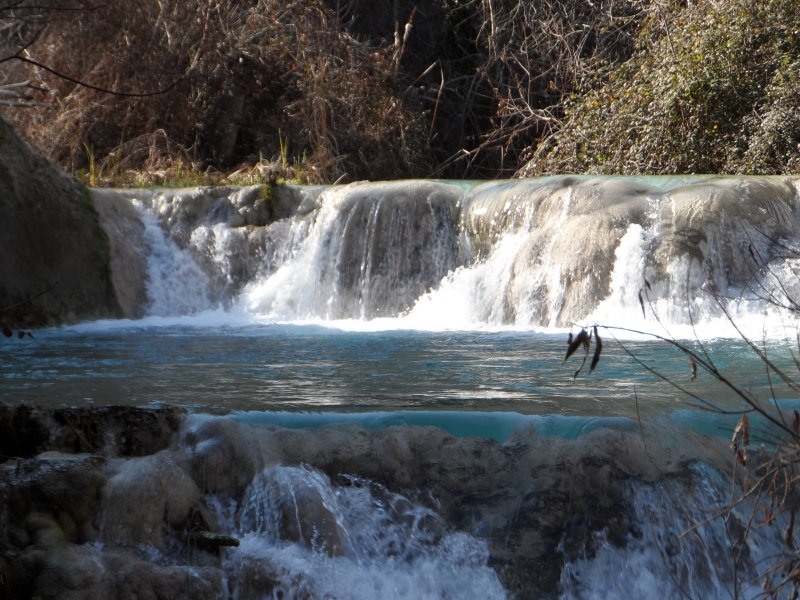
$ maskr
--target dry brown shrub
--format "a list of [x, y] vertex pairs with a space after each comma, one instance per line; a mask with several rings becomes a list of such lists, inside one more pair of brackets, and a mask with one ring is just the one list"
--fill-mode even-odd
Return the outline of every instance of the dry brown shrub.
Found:
[[[5, 82], [30, 79], [46, 89], [47, 107], [5, 109], [14, 123], [46, 156], [70, 170], [91, 169], [89, 153], [106, 172], [123, 170], [185, 168], [197, 173], [272, 160], [280, 160], [279, 131], [289, 140], [288, 155], [293, 159], [306, 153], [305, 178], [316, 181], [333, 181], [344, 175], [354, 178], [392, 178], [415, 175], [423, 159], [424, 129], [408, 105], [401, 102], [391, 66], [393, 49], [359, 41], [347, 33], [321, 0], [188, 1], [174, 0], [131, 0], [86, 11], [51, 11], [46, 16], [47, 26], [29, 51], [31, 57], [57, 71], [101, 88], [122, 92], [147, 92], [169, 88], [166, 93], [147, 97], [116, 96], [79, 86], [28, 64], [12, 61], [0, 65]], [[1, 41], [8, 54], [41, 27], [26, 17], [23, 26], [5, 32]], [[0, 12], [0, 17], [21, 19], [19, 9], [13, 14]]]
[[511, 176], [526, 161], [530, 148], [560, 125], [565, 100], [576, 91], [594, 88], [619, 64], [625, 62], [634, 51], [640, 28], [650, 13], [658, 8], [652, 0], [600, 1], [560, 0], [537, 2], [517, 0], [448, 0], [450, 27], [441, 56], [442, 69], [436, 69], [426, 77], [426, 94], [435, 116], [432, 130], [438, 139], [435, 150], [441, 172], [450, 176], [484, 177]]

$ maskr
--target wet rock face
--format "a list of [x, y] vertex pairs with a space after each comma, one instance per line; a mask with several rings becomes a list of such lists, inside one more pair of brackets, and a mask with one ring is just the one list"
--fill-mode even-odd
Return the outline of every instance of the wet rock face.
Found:
[[469, 318], [488, 323], [563, 327], [590, 317], [607, 298], [636, 310], [638, 290], [626, 289], [647, 279], [649, 300], [673, 306], [668, 317], [680, 323], [687, 301], [708, 281], [719, 291], [741, 290], [768, 259], [783, 254], [780, 244], [800, 245], [800, 211], [795, 178], [684, 176], [653, 178], [559, 176], [540, 179], [482, 183], [471, 187], [437, 181], [360, 182], [342, 186], [312, 187], [287, 185], [153, 190], [99, 190], [92, 194], [110, 243], [114, 285], [125, 316], [185, 314], [238, 302], [249, 311], [289, 319], [393, 318], [422, 305], [446, 290], [470, 297]]
[[101, 457], [86, 455], [66, 455], [58, 453], [43, 453], [35, 458], [26, 461], [18, 467], [12, 465], [1, 470], [4, 510], [3, 515], [10, 544], [21, 550], [36, 542], [42, 518], [47, 519], [58, 532], [59, 539], [63, 539], [65, 543], [84, 544], [98, 539], [99, 525], [97, 518], [106, 479], [104, 472], [104, 461]]
[[419, 296], [436, 286], [447, 273], [458, 265], [458, 252], [456, 218], [460, 190], [454, 186], [424, 181], [407, 181], [371, 185], [367, 184], [346, 186], [336, 193], [332, 191], [326, 201], [337, 206], [338, 214], [328, 231], [325, 244], [336, 250], [318, 258], [327, 262], [321, 276], [335, 279], [334, 298], [330, 318], [360, 318], [393, 317], [412, 307]]
[[[59, 446], [62, 452], [43, 452], [0, 464], [0, 566], [7, 575], [14, 597], [91, 598], [218, 598], [296, 592], [311, 598], [324, 596], [325, 569], [336, 564], [341, 574], [353, 565], [373, 565], [373, 570], [400, 569], [392, 578], [430, 568], [433, 580], [452, 572], [453, 582], [477, 574], [487, 598], [503, 587], [511, 598], [555, 598], [563, 584], [562, 567], [571, 560], [591, 558], [601, 542], [622, 548], [641, 537], [640, 524], [631, 503], [631, 486], [657, 486], [667, 478], [689, 490], [694, 484], [691, 466], [699, 461], [725, 470], [728, 449], [698, 436], [687, 445], [673, 436], [649, 445], [647, 459], [638, 433], [598, 429], [575, 440], [540, 436], [534, 431], [516, 431], [504, 445], [486, 438], [457, 438], [435, 427], [389, 428], [370, 432], [357, 427], [292, 430], [196, 415], [182, 420], [168, 407], [152, 411], [118, 412], [107, 409], [45, 411], [0, 406], [5, 414], [36, 424], [29, 427], [44, 439], [36, 450]], [[124, 429], [137, 443], [120, 442], [125, 423], [148, 425]], [[22, 435], [15, 456], [31, 449], [29, 438]], [[149, 437], [155, 424], [173, 435]], [[67, 441], [65, 430], [73, 430], [82, 442]]]
[[112, 281], [122, 313], [122, 317], [132, 319], [144, 316], [144, 308], [147, 303], [145, 246], [144, 227], [134, 206], [117, 195], [113, 190], [97, 189], [91, 191], [91, 198], [99, 217], [99, 222], [109, 238], [110, 264]]
[[110, 406], [95, 409], [83, 408], [56, 409], [51, 414], [53, 425], [51, 429], [50, 448], [64, 452], [86, 452], [125, 457], [146, 456], [167, 448], [179, 429], [185, 410], [174, 406], [166, 406], [153, 409], [143, 409], [135, 407]]
[[[797, 191], [791, 178], [727, 177], [659, 178], [662, 189], [643, 180], [562, 176], [479, 186], [465, 197], [459, 224], [474, 250], [471, 260], [485, 260], [499, 242], [515, 231], [521, 238], [512, 251], [511, 275], [498, 292], [499, 322], [563, 327], [589, 316], [608, 295], [621, 238], [634, 226], [640, 227], [644, 236], [639, 277], [647, 278], [654, 286], [651, 299], [667, 298], [678, 307], [708, 279], [720, 290], [736, 289], [747, 283], [758, 266], [750, 256], [750, 249], [763, 259], [779, 252], [778, 240], [799, 240]], [[687, 272], [691, 278], [692, 290], [686, 290]]]
[[213, 600], [227, 597], [220, 570], [201, 566], [163, 566], [146, 559], [138, 552], [123, 548], [102, 549], [98, 546], [72, 543], [55, 520], [44, 514], [33, 514], [25, 522], [31, 541], [20, 553], [14, 553], [8, 566], [10, 598], [50, 598], [92, 600], [149, 598], [191, 600]]
[[496, 188], [481, 186], [466, 198], [461, 214], [461, 226], [475, 249], [473, 260], [484, 259], [507, 232], [518, 231], [523, 239], [514, 250], [512, 276], [502, 291], [502, 322], [562, 326], [587, 316], [608, 293], [617, 245], [631, 224], [645, 222], [649, 208], [648, 196], [658, 191], [653, 186], [637, 182], [569, 177], [556, 177], [549, 180], [510, 182]]
[[302, 469], [282, 467], [278, 468], [272, 467], [257, 476], [243, 498], [239, 521], [240, 531], [266, 533], [278, 541], [298, 543], [308, 548], [317, 549], [331, 557], [344, 555], [344, 534], [331, 507], [336, 503], [326, 494], [330, 487], [330, 480], [320, 479], [318, 474]]
[[471, 533], [489, 542], [489, 562], [512, 597], [527, 598], [554, 597], [558, 592], [563, 564], [576, 556], [592, 555], [596, 534], [602, 533], [612, 544], [624, 545], [639, 534], [627, 492], [630, 482], [654, 482], [666, 477], [687, 477], [687, 465], [697, 458], [723, 466], [722, 447], [694, 457], [678, 448], [662, 448], [656, 458], [664, 475], [644, 456], [637, 435], [607, 430], [596, 431], [574, 441], [521, 433], [503, 444], [487, 438], [456, 438], [436, 428], [417, 427], [409, 429], [392, 428], [371, 432], [346, 433], [333, 430], [317, 430], [311, 438], [306, 431], [276, 430], [274, 434], [288, 464], [312, 464], [334, 478], [348, 472], [382, 483], [434, 508], [451, 527]]
[[23, 405], [11, 406], [0, 402], [0, 456], [0, 460], [5, 460], [12, 457], [31, 457], [46, 448], [49, 440], [49, 429], [45, 421], [46, 413], [40, 408], [30, 405]]
[[165, 453], [159, 453], [153, 456], [128, 460], [119, 465], [119, 471], [110, 478], [106, 487], [101, 523], [102, 542], [126, 545], [148, 545], [160, 550], [164, 549], [169, 528], [178, 529], [187, 524], [194, 509], [199, 506], [201, 497], [200, 490], [192, 479]]
[[191, 426], [184, 428], [181, 439], [181, 455], [193, 478], [204, 492], [218, 495], [239, 497], [257, 474], [264, 468], [265, 460], [261, 450], [260, 441], [251, 429], [229, 420], [208, 418], [195, 418]]
[[[289, 217], [310, 212], [318, 207], [316, 200], [322, 188], [313, 186], [300, 187], [283, 185], [265, 186], [257, 185], [241, 187], [206, 187], [171, 190], [148, 189], [126, 190], [92, 189], [91, 197], [100, 217], [100, 223], [109, 238], [113, 284], [125, 318], [138, 318], [147, 314], [161, 314], [165, 312], [158, 303], [159, 265], [149, 263], [151, 254], [184, 253], [183, 259], [192, 263], [190, 276], [201, 289], [190, 290], [207, 298], [203, 303], [180, 307], [177, 312], [209, 308], [213, 305], [228, 305], [244, 285], [276, 263], [275, 256], [281, 254], [291, 227]], [[187, 275], [170, 270], [163, 285], [178, 286]], [[161, 232], [155, 235], [153, 227]]]

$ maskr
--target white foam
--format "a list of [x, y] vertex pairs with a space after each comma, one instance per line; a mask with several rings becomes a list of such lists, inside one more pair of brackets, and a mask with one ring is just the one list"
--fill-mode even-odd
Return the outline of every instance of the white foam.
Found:
[[503, 293], [512, 280], [514, 260], [525, 235], [514, 231], [504, 236], [486, 260], [466, 267], [461, 267], [447, 275], [436, 289], [420, 297], [409, 313], [399, 318], [402, 328], [425, 330], [468, 330], [492, 328], [507, 328], [504, 324], [505, 299]]
[[146, 310], [148, 315], [159, 316], [174, 316], [190, 314], [211, 308], [211, 302], [208, 296], [209, 278], [197, 264], [190, 252], [179, 247], [160, 226], [154, 213], [138, 201], [134, 201], [144, 225], [144, 238], [148, 248], [147, 261], [147, 276], [146, 287], [149, 301]]
[[[732, 524], [726, 526], [726, 518], [708, 519], [709, 514], [727, 502], [729, 491], [706, 466], [697, 465], [692, 468], [694, 475], [692, 485], [675, 480], [668, 484], [632, 484], [627, 492], [632, 510], [631, 516], [638, 527], [637, 535], [629, 535], [622, 547], [613, 544], [604, 530], [595, 536], [595, 551], [592, 555], [567, 562], [562, 571], [560, 586], [562, 600], [626, 600], [630, 598], [687, 597], [721, 600], [733, 597], [750, 598], [762, 597], [763, 592], [757, 584], [758, 577], [782, 544], [780, 537], [786, 523], [774, 524], [770, 527], [751, 527], [742, 555], [744, 563], [736, 569], [733, 563], [730, 538], [725, 526], [742, 527], [751, 516], [753, 502], [743, 502], [729, 518]], [[734, 582], [737, 578], [738, 586], [734, 595]]]

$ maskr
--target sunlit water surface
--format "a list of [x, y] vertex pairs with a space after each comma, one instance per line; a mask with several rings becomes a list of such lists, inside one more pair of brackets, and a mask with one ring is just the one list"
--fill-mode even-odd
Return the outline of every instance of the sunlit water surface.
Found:
[[[744, 403], [701, 369], [693, 382], [688, 361], [681, 352], [663, 342], [645, 340], [617, 342], [606, 335], [599, 367], [590, 374], [588, 362], [577, 379], [572, 376], [582, 360], [580, 351], [565, 364], [566, 334], [517, 331], [430, 332], [405, 330], [355, 331], [317, 325], [236, 323], [212, 324], [199, 317], [169, 321], [109, 322], [39, 331], [34, 339], [10, 340], [0, 346], [1, 373], [0, 398], [7, 402], [33, 402], [54, 406], [175, 403], [192, 411], [220, 414], [247, 412], [270, 413], [273, 422], [287, 426], [305, 426], [354, 419], [377, 426], [397, 423], [435, 424], [467, 433], [505, 437], [491, 430], [495, 425], [506, 431], [526, 416], [584, 417], [593, 422], [617, 418], [636, 422], [638, 407], [641, 418], [710, 423], [703, 428], [725, 433], [731, 424], [699, 411], [702, 405], [644, 367], [651, 367], [675, 384], [720, 407], [739, 409]], [[742, 340], [726, 339], [689, 343], [697, 350], [705, 350], [713, 361], [736, 382], [768, 400], [772, 391], [762, 365]], [[772, 340], [767, 347], [777, 363], [794, 370], [789, 345]], [[793, 396], [773, 380], [775, 396], [791, 405]]]

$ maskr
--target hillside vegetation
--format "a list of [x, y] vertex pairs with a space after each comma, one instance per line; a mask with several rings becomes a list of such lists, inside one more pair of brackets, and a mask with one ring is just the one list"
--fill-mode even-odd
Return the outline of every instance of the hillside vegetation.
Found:
[[83, 0], [61, 0], [46, 8], [31, 0], [17, 0], [0, 7], [0, 85], [30, 81], [28, 105], [2, 109], [18, 130], [46, 156], [93, 185], [149, 184], [262, 180], [268, 177], [320, 182], [417, 177], [491, 178], [564, 172], [629, 173], [731, 172], [742, 173], [795, 173], [800, 131], [798, 88], [800, 8], [795, 0], [703, 0], [686, 3], [670, 0], [416, 0], [143, 0], [98, 4]]

